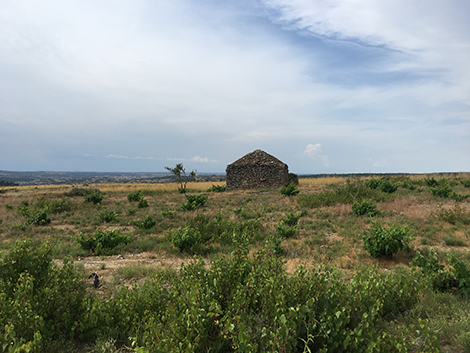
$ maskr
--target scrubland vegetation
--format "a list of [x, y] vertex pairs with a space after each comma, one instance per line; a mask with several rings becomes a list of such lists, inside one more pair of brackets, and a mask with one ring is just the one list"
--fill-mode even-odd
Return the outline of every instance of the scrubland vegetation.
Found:
[[[66, 186], [0, 187], [0, 352], [399, 352], [470, 352], [470, 175], [462, 172], [458, 175], [398, 176], [387, 178], [344, 179], [340, 178], [302, 179], [282, 189], [225, 191], [224, 183], [187, 183], [183, 194], [176, 184], [113, 184]], [[89, 276], [93, 271], [100, 276], [100, 288], [94, 288]]]

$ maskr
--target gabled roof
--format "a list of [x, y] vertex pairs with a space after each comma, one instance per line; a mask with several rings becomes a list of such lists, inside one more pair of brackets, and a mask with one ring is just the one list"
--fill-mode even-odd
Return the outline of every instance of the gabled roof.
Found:
[[257, 164], [272, 165], [274, 164], [279, 165], [286, 165], [275, 157], [259, 149], [247, 154], [234, 162], [229, 166]]

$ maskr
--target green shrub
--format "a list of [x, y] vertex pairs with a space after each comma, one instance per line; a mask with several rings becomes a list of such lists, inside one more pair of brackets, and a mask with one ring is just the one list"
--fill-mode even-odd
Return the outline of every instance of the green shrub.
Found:
[[112, 222], [116, 220], [117, 216], [117, 212], [112, 212], [110, 213], [106, 208], [100, 215], [100, 220], [103, 222]]
[[406, 180], [398, 184], [398, 186], [407, 189], [412, 190], [416, 190], [416, 184], [413, 182], [409, 180]]
[[29, 218], [27, 222], [29, 224], [40, 226], [42, 226], [50, 223], [51, 221], [51, 219], [49, 218], [46, 210], [44, 210], [39, 212], [34, 216]]
[[399, 184], [394, 184], [390, 179], [386, 177], [383, 177], [379, 179], [372, 178], [366, 182], [366, 186], [367, 186], [372, 189], [377, 189], [386, 193], [391, 193], [395, 192], [398, 188]]
[[446, 179], [443, 178], [437, 182], [437, 185], [433, 188], [430, 189], [433, 195], [438, 197], [445, 198], [450, 198], [455, 200], [458, 202], [462, 201], [470, 196], [470, 195], [466, 195], [458, 194], [453, 190], [451, 188], [448, 183]]
[[71, 190], [71, 191], [64, 193], [65, 196], [74, 197], [79, 196], [83, 196], [91, 194], [95, 192], [100, 192], [100, 190], [95, 188], [83, 188], [73, 187]]
[[468, 225], [470, 224], [470, 214], [457, 203], [454, 205], [454, 209], [447, 210], [445, 209], [437, 213], [437, 217], [442, 220], [449, 223], [454, 224], [458, 223], [459, 222], [463, 224]]
[[282, 238], [289, 238], [295, 235], [295, 234], [297, 230], [297, 224], [300, 217], [307, 215], [307, 214], [306, 210], [302, 212], [295, 215], [292, 213], [286, 214], [286, 218], [282, 218], [279, 224], [276, 229], [276, 230]]
[[444, 236], [443, 238], [446, 245], [449, 246], [464, 246], [466, 245], [463, 239], [459, 238], [456, 238], [452, 236]]
[[359, 216], [366, 215], [372, 217], [377, 216], [375, 215], [380, 215], [382, 212], [377, 209], [377, 205], [373, 204], [373, 202], [369, 200], [364, 200], [364, 201], [356, 203], [352, 205], [352, 211], [354, 215]]
[[225, 192], [226, 190], [226, 186], [224, 185], [213, 185], [206, 191], [211, 192]]
[[434, 250], [430, 249], [429, 251], [422, 253], [419, 250], [414, 257], [412, 264], [416, 267], [421, 268], [423, 274], [435, 291], [445, 292], [456, 288], [458, 293], [466, 295], [470, 295], [470, 271], [466, 268], [465, 264], [458, 260], [455, 256], [449, 255], [448, 260], [451, 267], [447, 268], [443, 265], [439, 264], [437, 255]]
[[288, 197], [292, 196], [296, 196], [300, 191], [297, 189], [295, 184], [291, 182], [286, 186], [281, 187], [280, 191], [283, 196], [288, 196]]
[[193, 252], [193, 248], [200, 240], [201, 236], [199, 232], [195, 228], [191, 227], [186, 227], [181, 229], [172, 230], [168, 236], [174, 246], [178, 248], [180, 252], [184, 252], [191, 253]]
[[144, 208], [149, 207], [149, 205], [147, 201], [147, 200], [142, 197], [138, 202], [138, 203], [137, 207], [140, 208]]
[[13, 206], [6, 203], [5, 204], [5, 209], [8, 210], [13, 210]]
[[88, 304], [86, 290], [83, 280], [77, 275], [71, 262], [66, 257], [61, 267], [54, 264], [52, 257], [52, 249], [47, 242], [39, 246], [28, 240], [26, 241], [17, 241], [6, 257], [0, 261], [0, 336], [4, 346], [0, 347], [2, 352], [49, 351], [48, 346], [55, 341], [66, 341], [77, 339], [81, 333], [80, 324], [85, 318]]
[[409, 251], [410, 249], [408, 243], [413, 239], [406, 236], [407, 231], [407, 227], [395, 227], [388, 229], [383, 228], [378, 222], [373, 221], [373, 230], [371, 236], [359, 235], [363, 241], [365, 250], [369, 252], [372, 257], [377, 258], [385, 256], [389, 257], [401, 250]]
[[392, 274], [388, 276], [381, 275], [377, 268], [359, 270], [348, 282], [341, 278], [333, 268], [317, 267], [309, 271], [302, 268], [288, 276], [281, 259], [264, 249], [249, 257], [247, 249], [238, 248], [229, 259], [223, 258], [213, 261], [208, 268], [201, 259], [183, 267], [177, 277], [157, 279], [139, 292], [148, 300], [145, 305], [137, 308], [138, 314], [131, 314], [131, 321], [138, 316], [133, 340], [142, 350], [156, 352], [175, 352], [180, 351], [203, 352], [213, 351], [224, 352], [342, 352], [389, 351], [405, 352], [414, 350], [419, 343], [419, 349], [428, 352], [439, 352], [438, 342], [425, 320], [408, 326], [392, 322], [390, 327], [381, 320], [393, 310], [394, 315], [410, 310], [419, 297], [419, 282], [412, 272]]
[[460, 202], [466, 199], [470, 196], [469, 194], [458, 194], [454, 191], [453, 190], [449, 198], [456, 200], [458, 202]]
[[30, 216], [29, 203], [27, 200], [22, 200], [20, 204], [21, 205], [17, 207], [17, 211], [18, 215], [25, 217], [27, 217], [26, 218]]
[[277, 226], [276, 230], [282, 238], [290, 238], [294, 236], [297, 230], [297, 226], [287, 226], [286, 224], [282, 223], [281, 223]]
[[[434, 179], [436, 178], [432, 177], [430, 178], [424, 178], [425, 185], [431, 188], [438, 186], [439, 182]], [[445, 179], [440, 179], [443, 180]]]
[[441, 184], [437, 186], [434, 188], [430, 189], [434, 197], [435, 196], [443, 198], [449, 198], [452, 192], [452, 190], [446, 182], [445, 184]]
[[96, 191], [95, 191], [89, 194], [84, 195], [84, 201], [87, 202], [91, 202], [94, 204], [100, 204], [103, 199], [103, 195], [100, 190]]
[[470, 188], [470, 180], [462, 180], [461, 183], [465, 188]]
[[142, 197], [143, 199], [142, 190], [137, 190], [139, 191], [132, 192], [127, 195], [127, 198], [129, 202], [136, 201], [140, 201]]
[[398, 188], [398, 184], [393, 183], [390, 179], [386, 178], [382, 178], [379, 183], [378, 188], [380, 190], [386, 193], [391, 193], [395, 192]]
[[218, 243], [224, 246], [237, 246], [241, 243], [252, 243], [264, 239], [261, 225], [259, 220], [250, 220], [246, 221], [223, 219], [220, 213], [213, 217], [206, 214], [198, 214], [187, 223], [186, 227], [168, 232], [167, 238], [179, 249], [188, 253], [204, 254], [208, 252], [212, 251], [212, 245]]
[[183, 210], [187, 210], [191, 211], [201, 207], [204, 206], [207, 201], [208, 197], [208, 195], [191, 195], [185, 194], [186, 199], [186, 203], [181, 206]]
[[36, 210], [47, 210], [48, 213], [53, 214], [59, 214], [65, 212], [71, 212], [74, 208], [74, 203], [69, 199], [62, 198], [61, 200], [57, 200], [53, 199], [48, 201], [45, 197], [40, 197], [37, 201], [35, 205], [34, 205]]
[[130, 237], [129, 233], [121, 235], [118, 229], [110, 230], [105, 232], [98, 228], [93, 236], [87, 238], [80, 232], [77, 241], [82, 247], [85, 250], [89, 250], [98, 255], [102, 253], [106, 253], [123, 243], [127, 245], [130, 241]]
[[131, 223], [138, 228], [148, 230], [156, 226], [157, 222], [155, 219], [154, 219], [149, 215], [147, 215], [143, 220], [139, 222], [133, 221]]
[[167, 211], [162, 211], [161, 214], [163, 217], [171, 217], [175, 214], [169, 209], [165, 210]]
[[351, 204], [365, 200], [382, 201], [391, 197], [389, 195], [369, 187], [363, 182], [358, 180], [354, 181], [348, 178], [345, 184], [332, 184], [326, 187], [325, 191], [318, 194], [299, 195], [298, 201], [301, 206], [308, 207], [314, 207], [331, 206], [339, 203], [342, 204]]

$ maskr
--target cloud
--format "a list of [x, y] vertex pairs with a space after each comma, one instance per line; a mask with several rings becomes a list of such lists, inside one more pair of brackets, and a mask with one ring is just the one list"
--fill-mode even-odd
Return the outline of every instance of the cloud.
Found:
[[210, 159], [207, 157], [194, 156], [194, 157], [190, 159], [180, 158], [167, 158], [167, 160], [176, 161], [187, 162], [206, 163], [216, 163], [219, 161], [211, 159]]
[[314, 159], [317, 154], [317, 153], [321, 151], [321, 144], [319, 143], [316, 144], [308, 144], [304, 152], [304, 154]]
[[150, 157], [140, 157], [142, 156], [131, 157], [123, 155], [118, 155], [111, 154], [104, 156], [107, 158], [125, 159], [134, 160], [163, 160], [162, 158]]
[[[290, 167], [302, 173], [311, 173], [305, 158], [315, 159], [321, 167], [315, 166], [320, 173], [333, 164], [335, 172], [370, 171], [370, 157], [379, 162], [386, 155], [389, 165], [375, 164], [376, 171], [399, 171], [469, 170], [470, 130], [470, 39], [469, 2], [464, 0], [419, 2], [404, 0], [330, 0], [193, 1], [189, 0], [156, 1], [144, 0], [114, 3], [102, 0], [90, 1], [86, 7], [79, 0], [28, 2], [5, 0], [0, 2], [0, 149], [0, 165], [6, 170], [55, 170], [66, 167], [79, 170], [160, 171], [171, 161], [202, 165], [207, 171], [222, 172], [227, 164], [249, 151], [260, 148], [289, 162]], [[94, 158], [82, 158], [85, 152]], [[328, 146], [328, 156], [321, 150]]]
[[119, 155], [110, 154], [105, 156], [107, 158], [125, 159], [131, 159], [131, 158], [127, 156]]
[[324, 166], [329, 167], [330, 165], [329, 157], [326, 155], [322, 155], [318, 153], [321, 152], [321, 146], [320, 142], [315, 144], [308, 144], [305, 149], [303, 154], [313, 159], [320, 158], [320, 159], [324, 165]]

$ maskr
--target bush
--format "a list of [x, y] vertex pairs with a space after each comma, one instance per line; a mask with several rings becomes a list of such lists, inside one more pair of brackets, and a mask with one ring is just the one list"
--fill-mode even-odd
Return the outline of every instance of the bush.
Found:
[[458, 194], [454, 191], [453, 190], [449, 198], [456, 200], [458, 202], [460, 202], [466, 199], [470, 196], [469, 194]]
[[464, 246], [466, 245], [463, 239], [454, 237], [455, 236], [444, 236], [443, 239], [446, 245], [449, 246]]
[[466, 268], [465, 264], [459, 261], [455, 256], [449, 255], [448, 261], [451, 266], [450, 268], [446, 268], [445, 266], [438, 263], [437, 255], [433, 249], [430, 249], [429, 251], [422, 253], [419, 250], [414, 257], [412, 263], [415, 267], [421, 268], [423, 274], [430, 284], [433, 289], [437, 291], [444, 292], [456, 289], [456, 292], [465, 295], [470, 295], [470, 271]]
[[183, 210], [187, 210], [191, 211], [201, 207], [204, 206], [207, 201], [208, 197], [207, 195], [191, 195], [185, 194], [186, 200], [186, 204], [183, 204], [182, 207]]
[[206, 191], [211, 192], [225, 192], [226, 190], [226, 186], [224, 185], [213, 185]]
[[377, 205], [373, 204], [373, 202], [369, 200], [364, 200], [364, 201], [356, 203], [352, 205], [352, 211], [354, 215], [359, 216], [366, 215], [372, 217], [378, 215], [380, 215], [382, 212], [377, 209]]
[[87, 202], [91, 202], [94, 204], [100, 204], [103, 199], [103, 195], [100, 190], [96, 191], [95, 191], [89, 194], [84, 195], [84, 201]]
[[140, 208], [144, 208], [149, 207], [149, 205], [147, 201], [148, 200], [146, 200], [142, 197], [139, 201], [137, 207]]
[[59, 214], [64, 212], [68, 212], [72, 211], [74, 207], [74, 203], [69, 199], [62, 198], [61, 200], [48, 200], [44, 197], [40, 197], [37, 201], [35, 205], [34, 205], [36, 210], [47, 210], [48, 213], [53, 214]]
[[138, 228], [148, 230], [154, 227], [157, 223], [158, 222], [149, 215], [147, 215], [142, 221], [138, 222], [132, 221], [131, 223]]
[[291, 183], [286, 186], [281, 187], [280, 191], [283, 196], [288, 196], [288, 197], [292, 196], [296, 196], [300, 191], [296, 188], [295, 184], [291, 182]]
[[446, 182], [445, 178], [443, 178], [438, 181], [433, 177], [429, 178], [424, 178], [424, 181], [425, 185], [431, 188], [437, 187], [438, 185], [442, 183], [446, 183]]
[[46, 210], [45, 210], [38, 212], [36, 215], [28, 219], [27, 223], [30, 224], [34, 225], [41, 226], [48, 224], [51, 222], [51, 219], [49, 218]]
[[372, 178], [366, 182], [366, 186], [367, 186], [372, 189], [377, 189], [386, 193], [391, 193], [395, 192], [398, 188], [399, 184], [394, 184], [390, 179], [386, 177], [383, 177], [379, 179]]
[[359, 235], [363, 241], [365, 250], [369, 252], [372, 257], [379, 258], [384, 256], [391, 257], [397, 252], [402, 250], [409, 251], [410, 249], [408, 243], [413, 239], [406, 236], [407, 231], [407, 227], [395, 227], [388, 229], [383, 228], [378, 222], [372, 221], [374, 227], [371, 236]]
[[455, 200], [458, 202], [462, 201], [470, 196], [470, 195], [464, 195], [458, 194], [453, 190], [451, 188], [448, 183], [446, 179], [443, 178], [437, 182], [437, 185], [433, 188], [430, 189], [433, 195], [438, 197], [445, 198], [450, 198]]
[[197, 214], [193, 219], [189, 221], [186, 227], [168, 232], [167, 238], [179, 249], [188, 253], [204, 254], [212, 250], [212, 244], [218, 243], [225, 246], [239, 246], [240, 243], [252, 243], [264, 239], [261, 225], [259, 220], [254, 220], [244, 221], [223, 219], [219, 212], [216, 216], [212, 217], [206, 214]]
[[26, 241], [17, 241], [7, 256], [0, 262], [0, 336], [3, 344], [2, 351], [7, 352], [49, 351], [48, 345], [55, 341], [66, 341], [76, 339], [81, 334], [80, 323], [85, 319], [88, 303], [84, 281], [77, 275], [71, 262], [66, 258], [60, 267], [53, 262], [52, 255], [53, 250], [47, 242], [39, 246], [28, 240]]
[[292, 226], [290, 227], [283, 223], [281, 223], [277, 226], [276, 230], [282, 238], [290, 238], [295, 235], [296, 231], [297, 231], [297, 226]]
[[333, 184], [328, 186], [325, 191], [318, 194], [300, 195], [298, 201], [301, 206], [308, 207], [314, 207], [331, 206], [339, 203], [342, 204], [351, 204], [356, 202], [360, 202], [364, 200], [382, 201], [392, 196], [388, 195], [375, 189], [370, 188], [366, 184], [359, 180], [355, 181], [349, 179], [343, 184]]
[[465, 188], [470, 188], [470, 180], [462, 180], [461, 183]]
[[437, 212], [437, 217], [442, 220], [452, 224], [455, 224], [459, 222], [463, 224], [468, 225], [470, 224], [470, 214], [465, 211], [458, 203], [456, 203], [453, 210], [448, 210], [444, 209], [438, 213]]
[[17, 211], [18, 215], [25, 217], [29, 217], [30, 216], [29, 203], [27, 200], [22, 200], [20, 204], [21, 205], [17, 207]]
[[91, 194], [95, 192], [100, 192], [100, 190], [95, 188], [81, 188], [73, 187], [71, 190], [71, 191], [64, 193], [65, 196], [74, 197], [79, 196], [83, 196]]
[[89, 250], [98, 255], [102, 253], [107, 253], [122, 243], [127, 244], [130, 242], [130, 237], [129, 233], [122, 235], [120, 233], [117, 229], [108, 231], [105, 232], [98, 228], [95, 233], [94, 236], [87, 238], [80, 232], [77, 241], [82, 247], [85, 250]]
[[132, 192], [127, 195], [127, 198], [129, 202], [136, 201], [140, 201], [142, 197], [143, 199], [142, 190], [137, 190], [139, 191]]
[[289, 238], [295, 235], [297, 228], [297, 224], [300, 217], [307, 215], [307, 214], [306, 210], [302, 212], [295, 215], [292, 213], [286, 214], [286, 218], [282, 218], [279, 224], [276, 229], [279, 234], [282, 238]]
[[178, 248], [180, 252], [184, 252], [191, 253], [193, 252], [193, 248], [200, 240], [201, 236], [199, 232], [195, 228], [191, 227], [186, 227], [184, 228], [171, 231], [168, 236], [173, 245]]
[[435, 196], [443, 198], [449, 198], [452, 192], [452, 190], [446, 182], [445, 184], [441, 184], [431, 189], [433, 196]]
[[161, 214], [163, 217], [171, 217], [175, 214], [169, 209], [165, 210], [167, 211], [162, 211]]
[[413, 182], [409, 180], [406, 180], [398, 184], [398, 186], [407, 189], [412, 190], [416, 190], [416, 184]]
[[[386, 276], [380, 274], [377, 268], [359, 270], [347, 283], [331, 268], [314, 267], [310, 272], [302, 268], [289, 276], [284, 268], [283, 261], [264, 249], [257, 252], [253, 257], [248, 255], [248, 249], [238, 248], [230, 258], [222, 258], [212, 262], [209, 268], [201, 259], [181, 268], [179, 275], [170, 279], [158, 278], [141, 291], [149, 300], [144, 307], [140, 308], [139, 329], [135, 331], [134, 341], [142, 350], [156, 352], [175, 352], [180, 351], [203, 352], [215, 351], [222, 352], [317, 352], [321, 351], [336, 352], [392, 351], [403, 352], [416, 350], [418, 344], [421, 351], [438, 352], [438, 342], [424, 320], [415, 325], [405, 326], [391, 322], [391, 329], [383, 324], [382, 318], [389, 313], [390, 308], [397, 314], [409, 310], [419, 297], [419, 283], [412, 272], [393, 274]], [[383, 305], [389, 303], [389, 308]]]
[[111, 222], [115, 221], [117, 217], [117, 213], [116, 212], [112, 212], [110, 213], [106, 208], [100, 215], [100, 220], [103, 222]]

